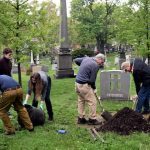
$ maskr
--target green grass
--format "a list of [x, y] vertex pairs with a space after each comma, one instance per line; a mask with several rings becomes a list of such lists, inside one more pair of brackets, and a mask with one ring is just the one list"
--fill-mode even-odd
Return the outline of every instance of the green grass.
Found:
[[[99, 150], [97, 149], [104, 150], [148, 150], [150, 146], [150, 138], [149, 134], [141, 133], [135, 133], [131, 135], [127, 136], [121, 136], [114, 133], [100, 133], [103, 138], [104, 138], [105, 142], [103, 144], [100, 140], [94, 141], [86, 128], [80, 127], [76, 124], [77, 114], [77, 97], [75, 93], [74, 88], [75, 79], [71, 78], [72, 79], [54, 79], [53, 74], [55, 74], [54, 70], [49, 72], [49, 73], [52, 78], [52, 82], [51, 99], [54, 111], [54, 116], [55, 122], [48, 122], [46, 116], [46, 122], [44, 126], [35, 127], [35, 131], [31, 133], [26, 130], [20, 131], [16, 131], [16, 134], [12, 136], [7, 136], [3, 134], [3, 130], [2, 122], [0, 122], [0, 150]], [[129, 101], [125, 101], [121, 102], [117, 101], [103, 101], [104, 108], [110, 111], [117, 111], [125, 106], [132, 107], [132, 103]], [[26, 93], [27, 83], [29, 77], [22, 73], [23, 87], [24, 93]], [[16, 111], [15, 113], [12, 108], [11, 111], [15, 117], [11, 120], [15, 127], [18, 125], [16, 120]], [[131, 81], [131, 88], [130, 90], [132, 94], [136, 93], [132, 79]], [[65, 134], [58, 134], [57, 130], [64, 129], [68, 132]], [[99, 94], [99, 74], [96, 84], [97, 84], [98, 92]], [[97, 106], [97, 112], [99, 115], [100, 110], [99, 106]], [[113, 58], [111, 56], [108, 61], [113, 62]], [[110, 68], [114, 67], [111, 62]], [[17, 79], [17, 75], [14, 75], [14, 78]], [[44, 107], [45, 111], [46, 113], [46, 109]], [[31, 103], [31, 100], [28, 102]]]

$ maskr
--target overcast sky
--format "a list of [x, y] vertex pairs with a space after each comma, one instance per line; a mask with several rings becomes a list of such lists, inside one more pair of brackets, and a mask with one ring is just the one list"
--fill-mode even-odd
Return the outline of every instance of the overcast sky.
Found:
[[[67, 12], [68, 16], [70, 13], [69, 13], [71, 8], [70, 3], [72, 0], [66, 0], [67, 8]], [[52, 0], [56, 5], [58, 9], [60, 5], [60, 0]], [[119, 0], [122, 2], [127, 2], [129, 0]], [[38, 0], [38, 2], [41, 2], [45, 0], [43, 0]], [[28, 0], [31, 1], [33, 0]], [[98, 1], [100, 0], [96, 0]]]

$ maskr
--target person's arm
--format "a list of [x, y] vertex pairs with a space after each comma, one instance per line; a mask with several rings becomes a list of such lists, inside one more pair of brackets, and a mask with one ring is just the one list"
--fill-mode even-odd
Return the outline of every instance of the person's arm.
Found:
[[23, 100], [23, 104], [27, 104], [27, 102], [29, 99], [31, 95], [32, 91], [29, 87], [29, 85], [30, 79], [28, 82], [28, 87], [26, 96], [24, 102]]
[[95, 83], [97, 75], [99, 69], [98, 68], [93, 66], [94, 67], [90, 67], [92, 68], [91, 73], [90, 80], [89, 78], [88, 84], [91, 85], [91, 86], [95, 91], [96, 87]]
[[74, 62], [79, 66], [80, 66], [84, 58], [78, 58], [74, 59]]
[[23, 104], [27, 104], [28, 100], [30, 97], [30, 95], [28, 94], [26, 94], [26, 97], [24, 101], [23, 100]]
[[138, 91], [139, 92], [141, 87], [141, 83], [140, 78], [141, 76], [138, 71], [134, 71], [133, 74], [134, 81], [137, 95], [138, 95]]

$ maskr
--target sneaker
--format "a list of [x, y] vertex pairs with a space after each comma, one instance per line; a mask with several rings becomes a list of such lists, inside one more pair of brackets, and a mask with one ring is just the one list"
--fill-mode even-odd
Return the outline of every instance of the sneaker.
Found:
[[98, 121], [99, 120], [93, 119], [89, 119], [88, 124], [89, 125], [101, 125], [103, 123]]
[[78, 117], [78, 119], [77, 123], [80, 124], [86, 124], [88, 121], [84, 118], [82, 118]]

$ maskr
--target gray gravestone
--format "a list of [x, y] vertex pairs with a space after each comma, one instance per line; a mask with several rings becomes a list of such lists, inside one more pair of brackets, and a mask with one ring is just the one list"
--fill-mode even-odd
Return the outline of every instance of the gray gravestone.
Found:
[[57, 64], [52, 64], [52, 70], [56, 70], [57, 68]]
[[41, 71], [48, 72], [48, 66], [34, 65], [36, 66], [32, 66], [32, 73], [37, 73], [35, 72]]
[[113, 70], [109, 71], [102, 71], [100, 77], [100, 95], [101, 99], [108, 99], [125, 100], [129, 100], [130, 98], [129, 92], [130, 86], [130, 74], [122, 71], [120, 70]]
[[48, 66], [43, 65], [42, 67], [42, 71], [47, 72], [49, 71]]
[[14, 66], [13, 64], [12, 68], [12, 72], [11, 70], [12, 74], [14, 74], [18, 73], [18, 66], [16, 65]]

